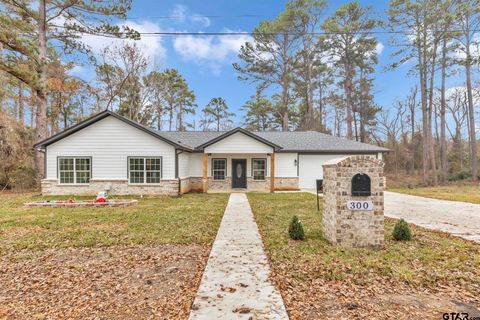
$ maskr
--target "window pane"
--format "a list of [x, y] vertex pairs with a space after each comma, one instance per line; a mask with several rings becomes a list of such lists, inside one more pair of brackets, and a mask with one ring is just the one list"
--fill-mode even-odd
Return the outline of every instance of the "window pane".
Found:
[[144, 171], [144, 159], [142, 158], [130, 158], [130, 170]]
[[72, 171], [60, 171], [60, 183], [74, 183], [74, 172]]
[[160, 172], [146, 172], [146, 183], [160, 183]]
[[144, 183], [144, 172], [142, 171], [131, 171], [130, 174], [130, 183]]
[[264, 170], [265, 168], [265, 159], [254, 159], [253, 162], [253, 169]]
[[216, 170], [222, 170], [226, 169], [226, 160], [224, 159], [213, 159], [213, 169]]
[[59, 161], [59, 170], [62, 171], [73, 171], [74, 163], [74, 159], [72, 158], [60, 158]]
[[266, 160], [264, 159], [254, 159], [253, 162], [253, 179], [256, 180], [265, 180], [266, 172]]
[[151, 171], [160, 171], [161, 167], [160, 158], [149, 158], [145, 159], [145, 164], [146, 170]]
[[76, 183], [89, 183], [90, 176], [90, 172], [88, 171], [79, 171], [77, 172], [76, 173]]
[[225, 171], [223, 170], [214, 170], [213, 173], [213, 179], [216, 180], [224, 180], [225, 178]]
[[265, 171], [255, 170], [253, 172], [253, 176], [254, 180], [265, 180]]
[[75, 161], [75, 166], [77, 171], [80, 170], [85, 171], [89, 171], [90, 169], [90, 159], [88, 158], [76, 158]]

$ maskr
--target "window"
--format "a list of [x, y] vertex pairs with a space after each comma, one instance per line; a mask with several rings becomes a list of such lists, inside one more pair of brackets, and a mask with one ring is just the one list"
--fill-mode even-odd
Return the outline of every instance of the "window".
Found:
[[160, 183], [161, 177], [161, 157], [150, 157], [146, 158], [142, 157], [129, 157], [129, 179], [130, 183]]
[[254, 180], [265, 180], [266, 174], [266, 159], [252, 159], [252, 175]]
[[88, 184], [90, 180], [91, 176], [91, 158], [87, 157], [74, 157], [70, 158], [64, 157], [58, 158], [58, 170], [60, 183], [67, 184]]
[[212, 168], [213, 180], [225, 180], [226, 174], [226, 159], [212, 159]]

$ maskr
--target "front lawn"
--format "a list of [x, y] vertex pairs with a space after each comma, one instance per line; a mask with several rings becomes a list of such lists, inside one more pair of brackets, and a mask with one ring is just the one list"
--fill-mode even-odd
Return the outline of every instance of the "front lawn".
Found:
[[446, 186], [428, 187], [404, 188], [389, 188], [388, 191], [397, 192], [412, 195], [445, 200], [457, 201], [473, 203], [480, 204], [480, 185], [452, 185], [454, 184]]
[[93, 247], [126, 244], [180, 244], [185, 243], [208, 244], [214, 239], [228, 199], [228, 194], [187, 194], [177, 198], [167, 197], [147, 197], [139, 200], [138, 205], [122, 207], [86, 208], [22, 208], [25, 202], [36, 201], [48, 199], [65, 199], [65, 197], [51, 197], [43, 198], [38, 196], [11, 194], [9, 195], [0, 195], [0, 254], [8, 250], [16, 250], [25, 248], [36, 249], [67, 247]]
[[228, 194], [188, 194], [178, 198], [164, 197], [150, 197], [139, 199], [139, 205], [126, 207], [82, 208], [22, 208], [24, 202], [48, 199], [63, 199], [67, 197], [52, 197], [44, 198], [32, 195], [2, 194], [0, 200], [0, 319], [187, 319], [210, 251], [210, 245], [216, 235], [228, 198]]
[[[329, 244], [322, 236], [322, 213], [316, 210], [315, 195], [303, 193], [253, 194], [248, 196], [274, 271], [273, 278], [282, 291], [291, 319], [318, 319], [323, 315], [336, 316], [343, 318], [386, 318], [391, 317], [408, 319], [412, 314], [428, 318], [437, 318], [443, 312], [453, 312], [459, 309], [472, 311], [480, 307], [480, 245], [441, 233], [413, 227], [414, 239], [410, 242], [395, 242], [391, 235], [395, 220], [385, 219], [385, 250], [361, 249], [345, 249]], [[293, 215], [297, 215], [304, 225], [306, 236], [304, 241], [289, 241], [287, 229]]]

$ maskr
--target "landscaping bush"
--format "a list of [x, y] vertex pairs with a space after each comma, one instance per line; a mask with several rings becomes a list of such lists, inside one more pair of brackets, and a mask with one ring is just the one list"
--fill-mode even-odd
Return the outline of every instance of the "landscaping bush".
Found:
[[468, 179], [472, 176], [470, 172], [466, 170], [463, 170], [452, 173], [449, 177], [449, 181], [455, 181]]
[[395, 224], [393, 232], [393, 238], [397, 241], [409, 241], [412, 239], [412, 235], [410, 227], [406, 221], [402, 219]]
[[289, 237], [294, 240], [304, 240], [305, 235], [304, 234], [304, 230], [302, 224], [296, 215], [294, 215], [291, 221], [288, 232], [289, 232]]

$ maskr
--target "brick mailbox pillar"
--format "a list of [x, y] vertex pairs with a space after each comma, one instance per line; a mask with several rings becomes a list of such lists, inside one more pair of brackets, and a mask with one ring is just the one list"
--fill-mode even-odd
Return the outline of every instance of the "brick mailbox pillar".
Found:
[[371, 247], [382, 248], [384, 244], [384, 183], [383, 162], [373, 156], [355, 155], [349, 157], [331, 160], [323, 165], [323, 172], [324, 176], [323, 185], [324, 210], [323, 217], [323, 229], [324, 237], [332, 243], [350, 248], [359, 247]]

